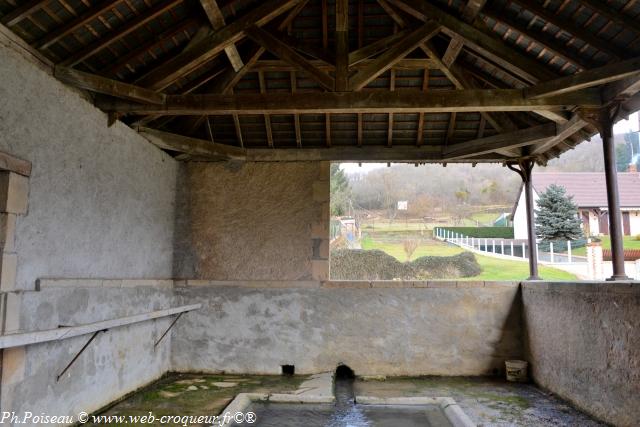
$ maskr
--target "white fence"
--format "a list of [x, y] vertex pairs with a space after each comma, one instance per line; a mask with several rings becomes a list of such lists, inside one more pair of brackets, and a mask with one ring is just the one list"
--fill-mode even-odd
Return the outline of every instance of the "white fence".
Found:
[[[467, 236], [457, 232], [442, 228], [435, 228], [434, 235], [437, 239], [454, 244], [463, 248], [489, 255], [524, 260], [528, 259], [528, 245], [526, 241], [521, 240], [494, 238], [478, 238]], [[572, 255], [572, 241], [566, 241], [566, 252], [558, 252], [554, 250], [554, 242], [549, 243], [549, 252], [537, 250], [538, 257], [538, 261], [544, 263], [556, 264], [565, 263], [587, 263], [586, 257]], [[539, 249], [539, 244], [536, 242], [536, 249]]]

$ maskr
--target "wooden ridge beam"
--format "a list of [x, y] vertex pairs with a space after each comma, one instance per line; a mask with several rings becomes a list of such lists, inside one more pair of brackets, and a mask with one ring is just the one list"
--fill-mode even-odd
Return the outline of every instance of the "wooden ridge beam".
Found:
[[88, 73], [66, 67], [56, 66], [54, 69], [54, 76], [59, 80], [75, 87], [88, 90], [94, 92], [137, 102], [161, 105], [165, 103], [165, 95], [148, 89]]
[[153, 144], [160, 148], [194, 156], [201, 158], [205, 158], [217, 161], [228, 160], [245, 160], [246, 156], [246, 150], [242, 148], [216, 143], [202, 139], [194, 138], [162, 131], [145, 127], [137, 127], [137, 132], [144, 138]]
[[157, 17], [181, 3], [184, 0], [167, 0], [157, 4], [151, 8], [142, 12], [131, 20], [126, 22], [121, 26], [115, 28], [110, 32], [85, 46], [60, 63], [60, 65], [72, 67], [91, 57], [113, 43], [121, 39], [139, 28], [145, 25]]
[[[200, 0], [200, 3], [204, 10], [211, 25], [214, 30], [218, 30], [226, 25], [223, 14], [216, 1], [217, 0]], [[223, 48], [234, 70], [237, 71], [241, 69], [244, 64], [234, 42]]]
[[164, 105], [146, 105], [123, 100], [96, 98], [96, 106], [106, 111], [131, 114], [192, 115], [257, 114], [271, 114], [384, 113], [408, 113], [423, 112], [428, 113], [451, 112], [518, 111], [546, 110], [561, 111], [574, 106], [589, 108], [598, 108], [602, 106], [600, 92], [596, 89], [587, 89], [558, 96], [532, 99], [525, 96], [523, 90], [515, 89], [479, 90], [442, 90], [425, 92], [405, 90], [392, 92], [380, 91], [371, 91], [338, 93], [330, 92], [314, 93], [312, 97], [305, 93], [236, 94], [232, 95], [206, 94], [188, 95], [167, 95]]
[[335, 81], [333, 77], [313, 66], [308, 60], [298, 53], [291, 47], [270, 33], [258, 27], [254, 26], [245, 30], [248, 37], [283, 60], [298, 68], [298, 70], [304, 72], [322, 87], [328, 90], [334, 90], [335, 86]]
[[365, 67], [357, 72], [354, 76], [349, 79], [349, 85], [352, 90], [359, 91], [381, 74], [388, 70], [397, 62], [413, 51], [423, 43], [436, 35], [440, 30], [440, 25], [434, 22], [428, 21], [423, 25], [410, 33]]
[[[284, 72], [297, 71], [298, 68], [280, 59], [260, 59], [253, 67], [252, 71], [267, 71]], [[394, 64], [393, 68], [397, 69], [414, 70], [421, 70], [427, 67], [435, 67], [436, 65], [433, 60], [425, 58], [404, 58]], [[312, 59], [307, 61], [320, 70], [326, 72], [335, 72], [335, 64], [331, 63], [327, 63], [322, 60], [316, 60]], [[370, 65], [375, 59], [362, 59], [350, 66], [350, 70], [360, 70]]]
[[450, 145], [443, 150], [443, 157], [448, 160], [462, 158], [495, 152], [497, 150], [509, 149], [521, 147], [546, 141], [556, 135], [556, 123], [548, 123], [528, 128], [506, 133], [499, 134], [470, 141], [463, 142]]
[[79, 28], [89, 23], [98, 17], [119, 5], [124, 0], [107, 0], [87, 10], [67, 23], [48, 33], [34, 43], [33, 46], [39, 49], [45, 49]]
[[448, 13], [426, 0], [388, 0], [392, 5], [422, 21], [434, 20], [441, 24], [444, 32], [451, 36], [457, 35], [463, 39], [466, 47], [487, 58], [505, 70], [529, 83], [536, 83], [541, 80], [550, 80], [558, 76], [532, 58], [527, 57], [508, 45], [501, 39], [494, 34], [485, 29], [477, 28], [476, 23], [468, 24], [460, 19]]
[[187, 74], [210, 60], [230, 44], [240, 41], [245, 35], [244, 31], [251, 26], [262, 26], [281, 14], [299, 4], [302, 0], [269, 0], [251, 9], [246, 14], [197, 43], [190, 49], [179, 54], [169, 61], [141, 78], [136, 82], [142, 86], [157, 90], [162, 90], [170, 85], [183, 75]]
[[533, 98], [558, 95], [570, 92], [601, 85], [634, 76], [640, 75], [640, 57], [624, 61], [610, 64], [600, 67], [588, 70], [572, 75], [537, 84], [524, 90], [527, 96]]

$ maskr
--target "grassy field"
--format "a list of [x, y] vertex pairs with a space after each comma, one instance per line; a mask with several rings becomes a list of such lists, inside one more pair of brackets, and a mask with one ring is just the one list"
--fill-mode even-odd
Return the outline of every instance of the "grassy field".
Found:
[[[500, 281], [515, 280], [521, 280], [527, 278], [529, 274], [528, 266], [527, 262], [504, 260], [476, 254], [476, 258], [483, 271], [480, 275], [467, 279], [472, 280]], [[461, 253], [464, 250], [459, 247], [428, 239], [423, 241], [412, 256], [411, 260], [424, 256], [449, 256]], [[401, 261], [407, 261], [402, 243], [398, 243], [386, 242], [369, 237], [362, 238], [362, 248], [367, 250], [378, 249], [383, 251]], [[576, 276], [570, 273], [560, 270], [539, 265], [540, 276], [546, 280], [577, 280]]]
[[[623, 240], [623, 244], [625, 249], [640, 249], [640, 240], [635, 240], [635, 236], [624, 236]], [[610, 249], [610, 240], [609, 236], [601, 236], [602, 242], [601, 242], [603, 249]], [[586, 248], [584, 247], [574, 249], [572, 252], [575, 255], [582, 256], [586, 256]]]

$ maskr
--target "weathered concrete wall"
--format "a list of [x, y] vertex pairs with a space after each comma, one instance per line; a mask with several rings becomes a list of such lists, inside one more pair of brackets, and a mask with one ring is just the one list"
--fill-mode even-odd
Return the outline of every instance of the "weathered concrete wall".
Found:
[[0, 43], [0, 150], [32, 162], [33, 167], [29, 185], [29, 207], [27, 215], [18, 218], [16, 226], [16, 251], [18, 255], [17, 289], [32, 289], [38, 277], [162, 278], [171, 276], [174, 204], [177, 163], [120, 122], [107, 128], [107, 117], [78, 94], [62, 84], [13, 50]]
[[181, 371], [216, 371], [279, 374], [282, 364], [294, 364], [298, 373], [314, 373], [334, 370], [339, 363], [346, 363], [359, 375], [481, 375], [503, 370], [505, 358], [521, 357], [521, 319], [518, 284], [447, 282], [373, 282], [374, 289], [368, 282], [341, 283], [329, 282], [322, 285], [318, 282], [251, 282], [232, 287], [229, 283], [195, 281], [175, 290], [185, 305], [197, 300], [205, 306], [177, 325], [172, 340], [172, 368]]
[[534, 382], [570, 401], [581, 409], [609, 423], [620, 426], [635, 426], [640, 418], [640, 406], [637, 401], [640, 394], [640, 283], [597, 283], [524, 283], [523, 288], [523, 307], [527, 354]]
[[328, 274], [329, 198], [329, 163], [256, 163], [236, 164], [190, 163], [182, 168], [178, 186], [174, 277], [192, 279], [237, 280], [287, 280], [326, 279]]
[[[131, 391], [158, 378], [169, 369], [170, 333], [154, 350], [154, 343], [168, 327], [173, 318], [163, 318], [112, 329], [98, 335], [60, 380], [55, 379], [92, 335], [85, 335], [64, 340], [4, 350], [1, 394], [2, 410], [23, 414], [27, 412], [51, 415], [76, 415], [82, 411], [90, 413]], [[166, 308], [172, 305], [172, 291], [169, 286], [163, 290], [157, 286], [115, 287], [98, 287], [88, 282], [86, 287], [44, 289], [40, 292], [29, 291], [14, 295], [12, 303], [20, 306], [18, 323], [23, 331], [54, 329], [61, 325], [77, 325], [129, 316]]]

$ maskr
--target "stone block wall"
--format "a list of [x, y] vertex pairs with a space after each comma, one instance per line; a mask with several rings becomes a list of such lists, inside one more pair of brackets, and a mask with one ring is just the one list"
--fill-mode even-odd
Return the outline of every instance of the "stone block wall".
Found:
[[182, 167], [178, 184], [175, 235], [174, 277], [186, 279], [239, 280], [322, 280], [328, 278], [329, 222], [329, 164], [306, 162], [282, 163], [205, 163], [191, 162]]

